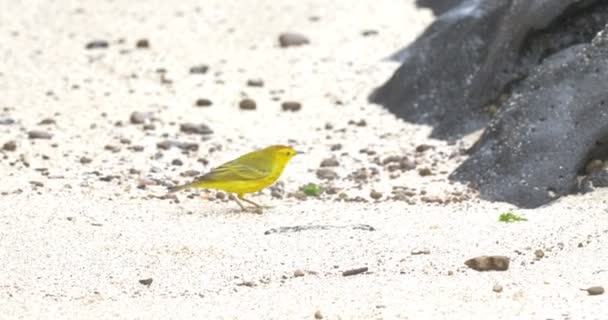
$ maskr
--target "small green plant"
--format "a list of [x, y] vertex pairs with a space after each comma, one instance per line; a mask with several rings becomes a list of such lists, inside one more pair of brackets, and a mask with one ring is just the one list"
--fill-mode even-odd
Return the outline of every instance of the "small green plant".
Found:
[[307, 196], [312, 196], [317, 197], [323, 192], [323, 188], [320, 186], [316, 184], [312, 183], [308, 183], [300, 188]]
[[517, 215], [512, 212], [508, 212], [500, 214], [499, 219], [500, 222], [510, 223], [514, 222], [523, 221], [527, 221], [527, 219], [518, 215]]

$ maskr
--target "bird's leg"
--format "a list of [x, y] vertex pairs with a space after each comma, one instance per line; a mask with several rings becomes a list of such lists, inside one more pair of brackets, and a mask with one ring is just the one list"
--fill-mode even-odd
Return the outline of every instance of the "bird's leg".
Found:
[[243, 211], [245, 211], [248, 209], [235, 197], [234, 199], [235, 201], [240, 207]]
[[255, 212], [261, 214], [262, 212], [263, 207], [260, 205], [250, 200], [244, 198], [243, 194], [238, 194], [238, 199], [239, 199], [255, 206], [255, 208], [253, 208]]

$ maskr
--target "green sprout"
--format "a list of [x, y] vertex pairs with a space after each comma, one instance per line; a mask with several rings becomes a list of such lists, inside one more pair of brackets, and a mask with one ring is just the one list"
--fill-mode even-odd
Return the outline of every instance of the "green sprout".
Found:
[[312, 196], [317, 197], [323, 192], [323, 188], [320, 186], [316, 184], [312, 183], [308, 183], [300, 188], [307, 196]]
[[511, 223], [514, 222], [523, 221], [527, 221], [527, 219], [518, 215], [517, 215], [512, 212], [508, 212], [500, 214], [499, 218], [499, 222]]

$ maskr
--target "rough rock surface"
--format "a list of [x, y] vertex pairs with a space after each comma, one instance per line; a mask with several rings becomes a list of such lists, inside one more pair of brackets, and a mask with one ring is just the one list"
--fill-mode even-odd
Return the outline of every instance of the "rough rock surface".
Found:
[[[550, 53], [578, 43], [585, 34], [575, 33], [580, 36], [561, 37], [559, 42], [550, 37], [538, 43], [542, 49], [536, 48], [530, 38], [537, 30], [544, 29], [559, 18], [563, 18], [602, 1], [550, 0], [498, 0], [494, 1], [466, 0], [441, 15], [412, 45], [393, 56], [403, 63], [390, 80], [372, 94], [369, 100], [383, 105], [398, 116], [408, 121], [433, 125], [432, 137], [453, 138], [481, 128], [485, 125], [494, 111], [487, 107], [499, 99], [501, 95], [513, 82], [526, 76], [530, 67]], [[446, 1], [447, 4], [453, 5], [454, 1]]]
[[511, 97], [498, 113], [475, 146], [470, 150], [472, 155], [450, 177], [463, 181], [472, 181], [480, 191], [481, 197], [485, 199], [506, 201], [524, 207], [536, 207], [578, 189], [577, 176], [591, 158], [602, 158], [606, 156], [608, 137], [608, 93], [605, 89], [608, 82], [608, 26], [589, 43], [572, 47], [550, 56], [523, 81], [516, 86]]

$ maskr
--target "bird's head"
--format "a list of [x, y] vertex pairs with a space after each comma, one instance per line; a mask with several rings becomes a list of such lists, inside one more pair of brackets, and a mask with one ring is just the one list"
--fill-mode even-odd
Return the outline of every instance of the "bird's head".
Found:
[[297, 154], [301, 154], [302, 152], [297, 151], [294, 149], [288, 146], [282, 145], [274, 145], [267, 148], [265, 149], [269, 152], [268, 153], [272, 154], [276, 161], [285, 164], [294, 156]]

